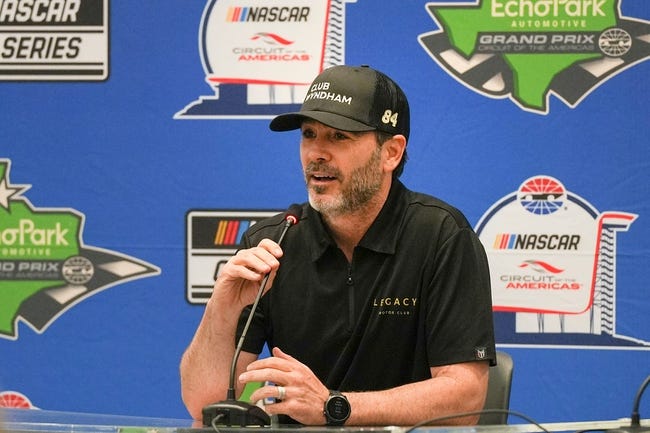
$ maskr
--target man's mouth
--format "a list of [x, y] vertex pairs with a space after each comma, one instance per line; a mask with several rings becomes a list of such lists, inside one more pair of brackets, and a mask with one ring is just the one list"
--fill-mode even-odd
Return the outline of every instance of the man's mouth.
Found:
[[305, 169], [306, 177], [307, 181], [312, 185], [317, 186], [324, 186], [340, 180], [339, 172], [335, 168], [326, 166], [325, 164], [320, 164], [312, 163]]
[[331, 182], [337, 179], [335, 176], [326, 175], [322, 174], [312, 174], [311, 177], [314, 181], [321, 183], [322, 182]]

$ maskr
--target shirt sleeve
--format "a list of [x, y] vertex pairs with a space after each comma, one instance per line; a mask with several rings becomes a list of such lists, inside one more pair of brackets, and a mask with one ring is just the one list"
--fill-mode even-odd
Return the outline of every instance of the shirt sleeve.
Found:
[[432, 264], [427, 296], [428, 305], [426, 312], [427, 353], [430, 367], [479, 360], [489, 360], [493, 366], [496, 359], [493, 324], [493, 316], [488, 261], [482, 244], [471, 228], [465, 227], [456, 230], [448, 237], [441, 242]]

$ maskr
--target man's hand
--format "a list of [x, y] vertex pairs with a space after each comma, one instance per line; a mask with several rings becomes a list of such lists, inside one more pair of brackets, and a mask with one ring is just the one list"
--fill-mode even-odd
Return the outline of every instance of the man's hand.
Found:
[[272, 382], [278, 386], [265, 386], [256, 390], [250, 398], [253, 402], [268, 398], [278, 398], [279, 394], [278, 387], [282, 386], [285, 390], [284, 400], [268, 405], [264, 409], [270, 414], [284, 414], [305, 425], [325, 425], [325, 419], [323, 412], [324, 403], [328, 397], [329, 391], [308, 367], [289, 355], [284, 353], [278, 348], [273, 348], [271, 357], [258, 360], [250, 364], [245, 372], [239, 376], [239, 380], [244, 383], [251, 382]]
[[269, 239], [264, 239], [255, 247], [239, 251], [222, 268], [215, 283], [212, 299], [219, 304], [240, 311], [246, 306], [253, 303], [258, 292], [260, 283], [267, 274], [272, 273], [265, 289], [271, 288], [273, 278], [280, 264], [278, 259], [283, 255], [283, 251], [277, 243]]

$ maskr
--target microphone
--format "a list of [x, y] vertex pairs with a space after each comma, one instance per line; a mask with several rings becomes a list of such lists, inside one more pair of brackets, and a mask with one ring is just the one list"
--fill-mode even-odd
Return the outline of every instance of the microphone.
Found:
[[[236, 365], [247, 333], [257, 307], [266, 287], [271, 273], [267, 273], [262, 281], [235, 350], [230, 371], [229, 384], [226, 399], [206, 406], [202, 409], [203, 425], [214, 427], [217, 423], [229, 426], [240, 426], [257, 425], [262, 426], [270, 424], [270, 417], [262, 408], [236, 399], [235, 386]], [[289, 228], [298, 223], [302, 213], [302, 206], [293, 203], [288, 209], [285, 216], [283, 228], [277, 244], [281, 244]]]
[[645, 389], [650, 383], [650, 375], [645, 378], [645, 380], [639, 388], [635, 397], [633, 404], [633, 408], [631, 416], [631, 422], [629, 427], [619, 427], [621, 428], [607, 430], [608, 433], [633, 433], [650, 432], [650, 427], [642, 427], [640, 424], [640, 416], [639, 409], [640, 401]]

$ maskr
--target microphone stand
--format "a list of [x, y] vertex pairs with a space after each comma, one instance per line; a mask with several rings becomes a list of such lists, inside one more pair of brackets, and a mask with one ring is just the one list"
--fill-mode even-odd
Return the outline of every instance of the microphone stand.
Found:
[[[242, 427], [252, 425], [265, 426], [271, 423], [270, 417], [262, 408], [249, 403], [237, 400], [234, 383], [237, 363], [249, 327], [253, 319], [256, 310], [270, 277], [269, 272], [262, 281], [235, 350], [231, 366], [229, 386], [225, 400], [205, 406], [202, 410], [203, 426], [213, 426], [217, 424]], [[289, 209], [278, 243], [280, 245], [290, 227], [299, 221], [301, 209], [298, 205], [292, 205]]]

